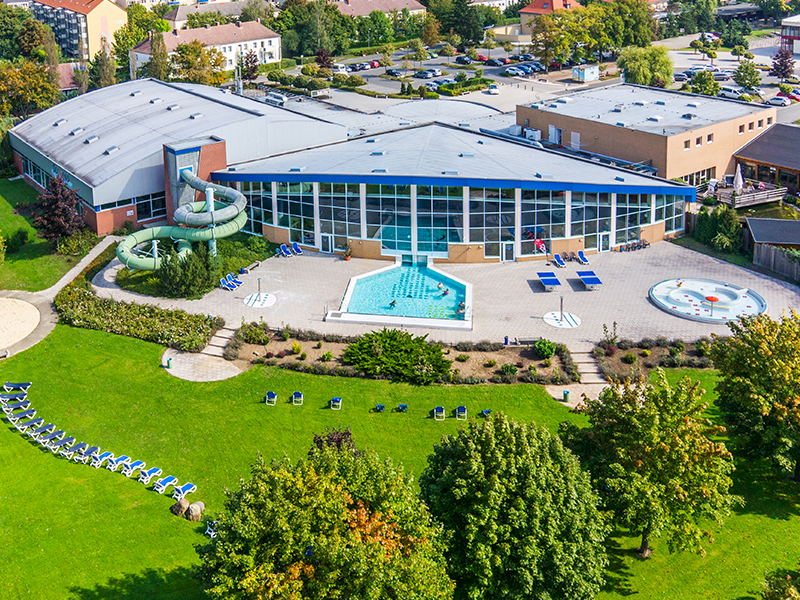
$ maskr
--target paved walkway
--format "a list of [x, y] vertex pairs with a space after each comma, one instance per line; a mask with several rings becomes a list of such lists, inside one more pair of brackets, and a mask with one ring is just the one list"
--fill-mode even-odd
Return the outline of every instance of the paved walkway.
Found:
[[[588, 399], [596, 400], [608, 384], [602, 377], [596, 361], [590, 352], [573, 352], [572, 356], [581, 377], [581, 382], [558, 386], [554, 385], [545, 385], [545, 391], [558, 401], [566, 406], [574, 408], [583, 402], [584, 394]], [[569, 399], [564, 403], [564, 391], [569, 392]]]
[[162, 356], [162, 366], [171, 375], [181, 379], [192, 381], [216, 381], [228, 379], [239, 375], [242, 371], [233, 363], [218, 357], [202, 353], [188, 353], [173, 349], [167, 349]]

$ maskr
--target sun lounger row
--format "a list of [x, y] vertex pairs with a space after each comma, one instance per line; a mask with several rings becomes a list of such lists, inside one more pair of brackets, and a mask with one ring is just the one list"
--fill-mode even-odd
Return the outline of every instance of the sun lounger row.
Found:
[[291, 252], [286, 244], [281, 244], [278, 252], [277, 253], [284, 257], [290, 258], [294, 255], [303, 255], [303, 251], [296, 242], [291, 242]]
[[[129, 479], [139, 472], [138, 481], [148, 486], [152, 478], [160, 476], [162, 472], [161, 468], [154, 467], [146, 470], [146, 463], [141, 460], [132, 460], [129, 455], [116, 456], [110, 451], [101, 452], [100, 447], [83, 442], [78, 443], [75, 437], [66, 435], [65, 431], [50, 423], [44, 424], [44, 419], [36, 416], [36, 410], [30, 406], [30, 402], [27, 397], [12, 403], [5, 402], [9, 394], [0, 395], [0, 405], [7, 419], [21, 433], [31, 438], [45, 449], [73, 461], [88, 464], [97, 469], [104, 466], [112, 472], [120, 472]], [[190, 482], [178, 487], [178, 479], [172, 476], [168, 476], [156, 481], [153, 489], [162, 495], [170, 486], [174, 487], [173, 499], [179, 500], [196, 491], [196, 486]], [[26, 391], [30, 384], [11, 384], [7, 382], [5, 387], [19, 385], [26, 385]]]
[[650, 246], [649, 242], [645, 239], [640, 239], [640, 240], [621, 245], [619, 248], [620, 252], [632, 251], [641, 249], [646, 248]]
[[234, 274], [230, 273], [224, 278], [220, 278], [220, 287], [229, 291], [232, 291], [236, 289], [244, 283], [233, 275]]
[[577, 256], [575, 252], [570, 252], [569, 255], [565, 252], [561, 253], [554, 253], [553, 258], [557, 267], [562, 268], [566, 268], [566, 262], [572, 261], [580, 263], [582, 265], [588, 265], [589, 262], [585, 255], [583, 249], [577, 252]]

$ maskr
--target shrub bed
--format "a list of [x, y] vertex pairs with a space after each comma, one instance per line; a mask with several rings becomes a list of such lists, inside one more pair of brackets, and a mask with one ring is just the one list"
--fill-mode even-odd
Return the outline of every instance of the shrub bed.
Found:
[[593, 351], [601, 372], [607, 380], [623, 380], [629, 377], [634, 378], [640, 373], [647, 377], [650, 371], [658, 367], [671, 368], [713, 368], [712, 360], [707, 356], [711, 341], [705, 337], [693, 342], [685, 342], [681, 340], [670, 340], [664, 337], [654, 339], [646, 338], [639, 341], [607, 339], [600, 343]]
[[441, 95], [456, 96], [465, 93], [486, 89], [492, 83], [494, 83], [493, 80], [486, 78], [472, 78], [462, 82], [458, 82], [451, 84], [447, 84], [439, 86], [438, 90]]

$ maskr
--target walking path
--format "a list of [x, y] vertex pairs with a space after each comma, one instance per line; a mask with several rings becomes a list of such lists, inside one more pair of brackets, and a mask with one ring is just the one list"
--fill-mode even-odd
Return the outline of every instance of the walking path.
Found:
[[[551, 385], [545, 386], [545, 390], [556, 400], [569, 407], [574, 408], [583, 402], [584, 394], [588, 399], [596, 400], [608, 384], [606, 380], [602, 378], [599, 367], [591, 352], [576, 352], [571, 354], [581, 377], [580, 383], [573, 383], [561, 386]], [[569, 392], [569, 401], [564, 401], [564, 391]]]

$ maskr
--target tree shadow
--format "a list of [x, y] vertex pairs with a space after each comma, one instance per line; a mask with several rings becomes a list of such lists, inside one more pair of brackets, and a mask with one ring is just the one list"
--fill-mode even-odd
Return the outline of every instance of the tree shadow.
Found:
[[609, 562], [605, 574], [606, 580], [602, 590], [606, 592], [627, 596], [640, 593], [631, 587], [630, 582], [631, 573], [628, 564], [630, 560], [639, 558], [635, 548], [627, 548], [622, 546], [617, 536], [612, 534], [607, 538], [605, 543]]
[[69, 588], [70, 598], [83, 600], [157, 600], [200, 599], [204, 597], [198, 581], [193, 578], [191, 569], [187, 567], [180, 567], [169, 571], [161, 571], [153, 569], [148, 569], [140, 573], [131, 573], [111, 578], [107, 581], [90, 588], [85, 588], [76, 586]]
[[788, 479], [788, 472], [781, 472], [766, 460], [754, 460], [740, 458], [736, 460], [736, 470], [732, 476], [733, 482], [732, 492], [743, 497], [746, 505], [734, 509], [737, 514], [755, 514], [779, 520], [788, 520], [793, 517], [800, 516], [800, 482]]

